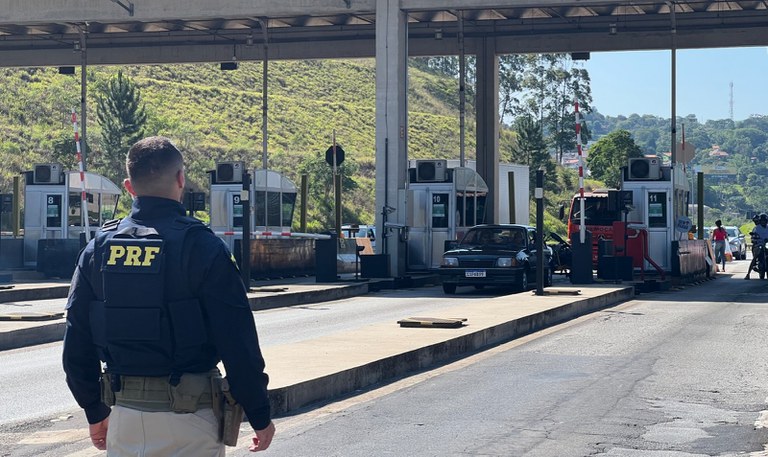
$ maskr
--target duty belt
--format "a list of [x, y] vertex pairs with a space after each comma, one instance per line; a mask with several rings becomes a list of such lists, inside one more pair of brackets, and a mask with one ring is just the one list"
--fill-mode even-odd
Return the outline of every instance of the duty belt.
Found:
[[[182, 375], [179, 384], [175, 386], [171, 385], [168, 377], [119, 376], [120, 391], [113, 392], [114, 398], [114, 404], [142, 411], [153, 412], [172, 411], [182, 413], [190, 413], [202, 408], [211, 408], [213, 404], [213, 396], [219, 394], [213, 390], [212, 385], [220, 376], [218, 369], [207, 373], [187, 373]], [[105, 386], [112, 386], [112, 376], [106, 372], [103, 376]], [[104, 401], [109, 405], [109, 401]]]

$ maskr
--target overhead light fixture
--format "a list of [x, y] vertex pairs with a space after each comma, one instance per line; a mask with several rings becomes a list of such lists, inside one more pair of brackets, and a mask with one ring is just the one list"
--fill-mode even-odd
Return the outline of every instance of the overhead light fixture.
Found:
[[443, 36], [443, 32], [442, 28], [439, 28], [435, 30], [435, 40], [442, 40]]
[[609, 26], [609, 34], [612, 35], [616, 35], [617, 31], [617, 24], [615, 23], [610, 23]]
[[236, 53], [236, 44], [233, 44], [233, 56], [230, 62], [221, 62], [220, 65], [220, 70], [227, 71], [236, 70], [238, 69], [238, 65]]
[[254, 41], [253, 42], [254, 37], [253, 36], [253, 32], [249, 33], [246, 39], [246, 46], [250, 47], [251, 46], [253, 45]]
[[73, 66], [62, 66], [58, 67], [58, 73], [64, 75], [71, 75], [75, 74], [75, 67]]
[[79, 41], [80, 40], [77, 40], [73, 41], [73, 52], [77, 52], [81, 51], [81, 45]]
[[588, 52], [572, 52], [571, 55], [572, 60], [589, 60], [590, 58], [590, 53]]

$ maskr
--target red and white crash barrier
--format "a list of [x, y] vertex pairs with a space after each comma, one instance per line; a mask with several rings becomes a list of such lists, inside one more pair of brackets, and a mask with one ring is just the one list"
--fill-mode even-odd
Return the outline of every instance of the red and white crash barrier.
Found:
[[[250, 232], [252, 237], [276, 238], [291, 238], [314, 239], [326, 240], [331, 238], [331, 235], [321, 234], [302, 233], [292, 232], [259, 231]], [[242, 231], [215, 231], [214, 234], [218, 236], [227, 236], [242, 235]]]

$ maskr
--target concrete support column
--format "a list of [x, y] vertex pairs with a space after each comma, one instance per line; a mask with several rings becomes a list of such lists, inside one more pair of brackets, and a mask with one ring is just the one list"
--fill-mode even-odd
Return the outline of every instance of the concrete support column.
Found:
[[499, 113], [499, 62], [496, 52], [496, 40], [492, 37], [480, 38], [477, 56], [476, 118], [477, 146], [476, 156], [477, 164], [477, 171], [485, 181], [490, 190], [486, 203], [486, 223], [497, 223], [499, 219], [498, 177], [499, 169]]
[[405, 275], [405, 244], [401, 242], [397, 230], [391, 230], [385, 227], [386, 222], [406, 225], [405, 195], [407, 171], [407, 137], [408, 133], [407, 102], [407, 69], [408, 65], [407, 32], [407, 15], [399, 9], [400, 2], [396, 0], [376, 0], [376, 213], [376, 224], [378, 234], [377, 253], [390, 254], [390, 275], [396, 277]]

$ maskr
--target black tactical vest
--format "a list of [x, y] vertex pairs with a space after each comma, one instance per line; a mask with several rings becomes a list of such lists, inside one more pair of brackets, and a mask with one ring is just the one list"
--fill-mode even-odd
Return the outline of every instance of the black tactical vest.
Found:
[[95, 240], [92, 284], [98, 300], [91, 304], [90, 317], [93, 340], [99, 349], [101, 358], [106, 362], [108, 372], [121, 375], [178, 377], [182, 372], [210, 370], [215, 362], [215, 352], [208, 342], [206, 327], [201, 307], [194, 295], [187, 268], [191, 251], [189, 234], [194, 230], [207, 230], [198, 220], [180, 216], [162, 220], [150, 227], [139, 225], [131, 219], [107, 222]]

